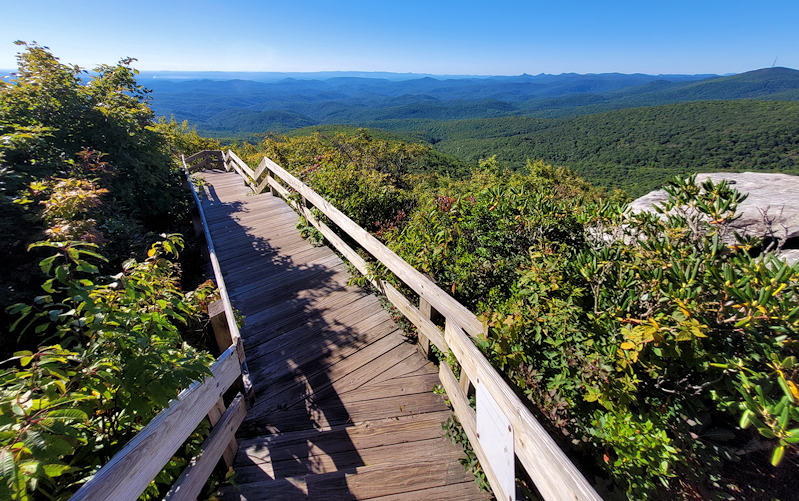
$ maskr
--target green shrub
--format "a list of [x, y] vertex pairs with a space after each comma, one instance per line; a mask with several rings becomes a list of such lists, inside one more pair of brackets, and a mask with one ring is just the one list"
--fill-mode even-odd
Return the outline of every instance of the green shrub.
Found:
[[[527, 173], [511, 173], [491, 157], [467, 178], [458, 179], [417, 171], [401, 174], [399, 183], [381, 169], [342, 158], [338, 148], [315, 136], [262, 144], [270, 157], [292, 170], [332, 203], [374, 233], [403, 258], [484, 318], [489, 333], [478, 345], [554, 431], [567, 437], [576, 452], [590, 459], [611, 478], [610, 494], [635, 498], [679, 496], [708, 489], [720, 495], [763, 494], [724, 473], [726, 463], [749, 461], [747, 443], [766, 440], [772, 450], [772, 463], [778, 464], [785, 454], [794, 454], [799, 440], [797, 334], [799, 327], [799, 266], [790, 267], [773, 255], [758, 256], [758, 240], [737, 238], [730, 226], [743, 197], [725, 183], [694, 186], [695, 178], [675, 179], [667, 188], [669, 199], [657, 213], [630, 214], [620, 192], [608, 197], [565, 169], [528, 161]], [[373, 266], [375, 273], [399, 283], [380, 266]], [[250, 145], [248, 154], [259, 159], [263, 152]], [[386, 229], [385, 221], [407, 209]]]
[[[51, 249], [56, 252], [39, 263], [49, 277], [33, 304], [15, 304], [10, 311], [18, 316], [16, 327], [24, 335], [34, 332], [55, 344], [16, 353], [0, 374], [0, 495], [5, 499], [27, 499], [36, 492], [51, 498], [66, 498], [101, 466], [191, 382], [208, 375], [212, 356], [183, 342], [181, 329], [201, 327], [199, 320], [213, 290], [207, 286], [185, 295], [179, 290], [177, 269], [168, 257], [175, 257], [183, 242], [179, 237], [172, 236], [152, 246], [145, 262], [126, 261], [120, 274], [102, 277], [93, 261], [102, 260], [94, 244], [75, 242], [43, 242], [34, 246]], [[181, 459], [174, 459], [163, 480], [170, 482], [179, 474]], [[152, 486], [147, 496], [158, 496], [159, 488]]]

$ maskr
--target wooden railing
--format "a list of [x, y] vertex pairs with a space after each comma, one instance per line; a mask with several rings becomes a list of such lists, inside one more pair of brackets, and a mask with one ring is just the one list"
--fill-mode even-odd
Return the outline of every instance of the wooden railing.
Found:
[[[446, 363], [440, 363], [439, 377], [448, 397], [485, 472], [495, 496], [500, 500], [514, 500], [513, 468], [515, 455], [545, 500], [600, 500], [599, 496], [516, 394], [475, 345], [469, 336], [484, 335], [484, 325], [474, 314], [306, 185], [269, 158], [264, 157], [256, 169], [251, 169], [233, 151], [203, 151], [186, 159], [189, 169], [197, 170], [212, 164], [229, 171], [234, 169], [257, 194], [269, 189], [274, 196], [278, 194], [311, 224], [361, 273], [417, 328], [421, 350], [427, 355], [431, 341], [443, 353], [452, 352], [460, 367], [460, 381]], [[346, 235], [375, 258], [419, 296], [417, 306], [389, 282], [373, 278], [368, 263], [343, 238], [315, 215], [310, 206], [316, 208]], [[509, 458], [498, 456], [494, 432], [478, 429], [478, 422], [487, 423], [477, 415], [488, 413], [497, 408], [504, 416], [510, 445]], [[468, 396], [473, 389], [477, 394], [477, 410], [470, 406]], [[493, 417], [489, 422], [499, 421]]]
[[[186, 171], [187, 181], [192, 191], [205, 235], [210, 259], [221, 298], [209, 305], [209, 316], [221, 354], [211, 368], [211, 375], [202, 381], [196, 382], [182, 392], [84, 485], [72, 497], [69, 501], [85, 501], [106, 500], [113, 501], [136, 500], [202, 421], [207, 418], [213, 428], [202, 445], [200, 454], [191, 461], [164, 498], [171, 501], [195, 500], [218, 462], [223, 459], [228, 466], [232, 464], [237, 447], [235, 433], [245, 416], [253, 394], [247, 370], [241, 338], [219, 265], [202, 206]], [[214, 158], [205, 159], [205, 167], [215, 167]], [[225, 396], [235, 392], [237, 387], [239, 391], [225, 404]]]

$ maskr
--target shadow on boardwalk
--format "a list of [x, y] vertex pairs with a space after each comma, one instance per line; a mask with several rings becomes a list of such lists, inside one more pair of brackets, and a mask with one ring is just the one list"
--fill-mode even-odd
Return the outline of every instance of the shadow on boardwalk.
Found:
[[[240, 443], [246, 443], [248, 437], [263, 437], [237, 457], [237, 483], [253, 483], [328, 471], [351, 472], [365, 464], [345, 431], [352, 421], [345, 404], [334, 389], [330, 373], [331, 366], [371, 341], [370, 316], [360, 321], [361, 329], [349, 327], [338, 320], [342, 315], [355, 316], [370, 299], [366, 293], [345, 285], [347, 268], [328, 248], [314, 248], [300, 238], [295, 227], [297, 218], [280, 200], [265, 195], [227, 202], [219, 197], [214, 186], [208, 185], [203, 202], [220, 263], [233, 304], [246, 318], [242, 333], [248, 364], [256, 393], [256, 402], [238, 434]], [[300, 486], [288, 496], [283, 484], [280, 498], [300, 499], [320, 496], [311, 485]], [[348, 491], [343, 473], [335, 499], [356, 499]]]

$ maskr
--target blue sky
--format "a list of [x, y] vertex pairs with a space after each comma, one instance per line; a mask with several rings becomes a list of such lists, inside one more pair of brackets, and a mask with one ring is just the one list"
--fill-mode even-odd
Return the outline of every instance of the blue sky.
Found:
[[1, 1], [0, 8], [0, 68], [15, 67], [16, 39], [35, 40], [50, 47], [63, 61], [88, 67], [130, 56], [138, 58], [137, 68], [145, 70], [295, 71], [347, 70], [417, 72], [448, 74], [501, 74], [581, 72], [730, 73], [771, 66], [776, 57], [778, 66], [799, 67], [799, 1], [659, 1], [617, 2], [554, 0], [543, 2], [455, 1], [239, 1], [213, 2], [172, 0], [124, 2], [115, 0], [93, 1]]

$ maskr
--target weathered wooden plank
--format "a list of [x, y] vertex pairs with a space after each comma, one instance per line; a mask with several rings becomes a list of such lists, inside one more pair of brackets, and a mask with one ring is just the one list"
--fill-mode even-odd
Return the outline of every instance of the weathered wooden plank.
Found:
[[212, 368], [212, 376], [194, 384], [182, 392], [165, 410], [160, 413], [119, 452], [69, 499], [73, 501], [90, 500], [135, 500], [165, 465], [227, 389], [232, 385], [241, 374], [240, 363], [235, 349], [232, 345], [219, 358]]
[[319, 427], [339, 425], [347, 423], [355, 424], [366, 421], [433, 412], [445, 408], [441, 397], [430, 392], [422, 394], [389, 396], [373, 400], [350, 402], [346, 404], [339, 402], [326, 402], [324, 406], [318, 406], [305, 409], [297, 408], [283, 409], [258, 415], [249, 415], [242, 426], [244, 436], [265, 433], [295, 431], [311, 427]]
[[312, 474], [284, 479], [244, 484], [223, 491], [223, 499], [238, 499], [232, 496], [240, 495], [250, 499], [288, 500], [293, 501], [298, 499], [313, 500], [338, 500], [369, 499], [381, 496], [394, 496], [407, 492], [417, 491], [418, 499], [425, 499], [423, 489], [445, 486], [449, 484], [459, 484], [471, 480], [457, 460], [457, 455], [452, 455], [449, 461], [438, 459], [426, 460], [423, 452], [405, 457], [389, 465], [364, 466], [352, 469], [321, 474]]
[[[383, 336], [388, 332], [392, 332], [397, 329], [394, 324], [386, 321], [385, 312], [379, 312], [367, 317], [362, 324], [352, 329], [362, 329], [353, 334], [349, 329], [342, 329], [337, 332], [329, 332], [326, 337], [335, 339], [327, 339], [322, 343], [305, 340], [305, 346], [292, 345], [292, 349], [280, 349], [275, 352], [270, 352], [268, 357], [259, 353], [252, 356], [253, 361], [266, 357], [269, 361], [265, 363], [259, 362], [259, 369], [254, 372], [259, 381], [255, 385], [260, 386], [268, 384], [272, 379], [285, 374], [288, 366], [287, 361], [298, 369], [303, 369], [308, 364], [330, 364], [349, 356], [379, 337]], [[317, 332], [317, 337], [322, 335]]]
[[282, 326], [286, 320], [294, 321], [294, 317], [312, 309], [331, 308], [343, 297], [345, 298], [351, 294], [362, 296], [366, 294], [362, 291], [353, 291], [354, 286], [341, 286], [331, 290], [320, 291], [314, 290], [302, 290], [291, 292], [290, 300], [282, 302], [261, 305], [259, 310], [253, 313], [248, 313], [245, 328], [249, 333], [258, 332], [262, 328], [269, 325]]
[[413, 374], [417, 374], [421, 371], [429, 370], [434, 367], [434, 364], [418, 354], [411, 354], [405, 359], [388, 368], [378, 376], [374, 378], [373, 382], [382, 382], [394, 378], [402, 377]]
[[[419, 297], [418, 311], [420, 317], [419, 324], [424, 320], [428, 321], [432, 321], [433, 309], [429, 302], [424, 299], [425, 298]], [[421, 351], [425, 357], [430, 357], [430, 347], [431, 343], [429, 338], [423, 331], [423, 330], [417, 327], [418, 343]], [[441, 341], [443, 341], [443, 336], [441, 336]], [[411, 322], [415, 325], [417, 322]], [[403, 313], [407, 318], [407, 314]]]
[[433, 431], [436, 435], [426, 438], [417, 437], [410, 441], [371, 447], [354, 446], [347, 450], [331, 451], [321, 449], [313, 444], [309, 447], [300, 445], [291, 450], [291, 456], [257, 464], [241, 465], [236, 468], [236, 482], [241, 483], [256, 482], [265, 478], [270, 478], [303, 475], [309, 473], [326, 473], [368, 465], [392, 465], [407, 459], [420, 456], [420, 451], [425, 451], [424, 459], [430, 461], [437, 460], [447, 462], [459, 457], [462, 450], [457, 450], [441, 436], [441, 427], [439, 423], [434, 429], [421, 431]]
[[325, 249], [301, 248], [295, 250], [300, 258], [293, 262], [276, 257], [271, 259], [256, 255], [249, 255], [230, 265], [225, 275], [226, 280], [232, 284], [231, 291], [235, 291], [234, 295], [239, 295], [244, 292], [252, 291], [256, 295], [268, 291], [272, 287], [277, 287], [304, 279], [299, 278], [300, 273], [304, 276], [313, 275], [321, 271], [328, 271], [343, 264], [339, 258]]
[[[380, 306], [375, 297], [363, 296], [354, 301], [341, 305], [327, 312], [308, 311], [304, 316], [295, 318], [294, 322], [277, 328], [272, 326], [259, 330], [258, 334], [251, 337], [248, 342], [250, 359], [280, 351], [291, 353], [294, 346], [325, 339], [324, 333], [332, 326], [344, 326], [355, 334], [362, 333], [380, 323], [387, 323], [388, 315]], [[331, 332], [337, 332], [340, 328]]]
[[[293, 378], [295, 374], [312, 375], [318, 369], [326, 368], [346, 358], [388, 334], [396, 330], [396, 326], [377, 315], [372, 315], [352, 327], [357, 333], [350, 333], [348, 328], [340, 328], [327, 334], [324, 328], [311, 326], [311, 333], [306, 334], [302, 328], [293, 329], [280, 337], [280, 346], [273, 349], [268, 341], [257, 346], [263, 346], [263, 350], [253, 354], [255, 372], [260, 380], [256, 385], [259, 391], [268, 386], [277, 384], [283, 378]], [[297, 338], [297, 343], [291, 343], [292, 338]], [[301, 384], [295, 380], [293, 384]], [[287, 347], [284, 343], [290, 343]]]
[[295, 297], [290, 301], [265, 307], [255, 314], [247, 317], [247, 324], [243, 332], [245, 338], [275, 337], [307, 320], [309, 316], [315, 316], [325, 321], [329, 315], [341, 306], [355, 303], [364, 298], [368, 298], [370, 302], [376, 302], [376, 298], [361, 291], [353, 291], [351, 287], [334, 291], [327, 294], [313, 294], [309, 296]]
[[[311, 258], [306, 262], [293, 265], [273, 264], [262, 258], [260, 266], [250, 261], [242, 262], [240, 266], [231, 266], [225, 278], [234, 283], [242, 283], [230, 289], [233, 297], [242, 296], [241, 301], [248, 297], [261, 298], [268, 293], [277, 289], [285, 289], [293, 284], [308, 282], [319, 284], [320, 281], [329, 283], [328, 277], [337, 271], [346, 271], [346, 266], [338, 257], [328, 251], [310, 249], [304, 257]], [[246, 281], [248, 276], [250, 277], [250, 281]], [[288, 268], [281, 271], [280, 268]]]
[[[224, 403], [224, 399], [220, 398], [215, 405], [209, 412], [207, 417], [212, 427], [222, 418], [226, 409]], [[227, 466], [231, 466], [235, 455], [238, 449], [238, 445], [234, 437], [231, 440], [222, 454], [222, 456]]]
[[209, 201], [209, 221], [213, 226], [225, 221], [250, 221], [255, 220], [264, 224], [264, 226], [271, 227], [275, 221], [292, 219], [296, 221], [298, 218], [296, 213], [282, 201], [269, 196], [263, 197], [251, 197], [244, 201], [237, 200], [233, 203], [227, 203], [215, 204]]
[[[342, 263], [334, 265], [329, 268], [318, 267], [308, 270], [306, 274], [306, 281], [295, 279], [284, 282], [282, 288], [273, 288], [263, 291], [253, 290], [252, 295], [246, 296], [242, 295], [240, 290], [237, 291], [237, 303], [245, 308], [249, 305], [258, 305], [262, 306], [282, 300], [287, 301], [292, 301], [300, 297], [303, 291], [318, 295], [323, 295], [344, 288], [344, 280], [349, 276], [346, 264]], [[254, 298], [255, 302], [250, 301], [249, 298]], [[303, 287], [304, 283], [311, 288]]]
[[597, 501], [601, 499], [591, 486], [535, 418], [518, 396], [511, 389], [465, 333], [456, 325], [448, 321], [445, 328], [445, 340], [471, 381], [478, 381], [486, 387], [491, 395], [505, 412], [513, 427], [514, 433], [514, 452], [525, 468], [543, 497], [548, 500], [590, 500]]
[[357, 449], [363, 449], [441, 437], [443, 433], [441, 425], [451, 414], [448, 409], [425, 414], [420, 414], [381, 421], [370, 421], [353, 426], [348, 424], [323, 430], [313, 428], [284, 434], [274, 434], [242, 441], [236, 457], [236, 465], [257, 464], [285, 460], [299, 447], [306, 446], [308, 457]]
[[[386, 336], [372, 343], [345, 359], [333, 364], [327, 370], [304, 376], [305, 386], [295, 384], [291, 390], [273, 397], [271, 385], [267, 387], [268, 395], [264, 394], [264, 399], [269, 401], [273, 408], [280, 406], [305, 405], [332, 397], [350, 402], [380, 398], [385, 395], [408, 395], [432, 390], [432, 385], [425, 387], [420, 391], [401, 391], [401, 384], [395, 384], [397, 391], [388, 391], [384, 388], [362, 388], [365, 384], [397, 360], [404, 360], [413, 348], [392, 336]], [[419, 389], [418, 385], [413, 389]]]
[[236, 431], [246, 415], [246, 406], [242, 395], [238, 394], [216, 424], [208, 437], [202, 444], [200, 457], [194, 458], [184, 470], [165, 497], [166, 501], [194, 501], [200, 493], [227, 446], [234, 437]]
[[488, 501], [492, 499], [490, 493], [477, 490], [474, 480], [456, 484], [451, 483], [446, 485], [401, 493], [394, 493], [388, 496], [382, 496], [369, 498], [369, 501], [418, 501], [423, 499], [425, 501], [474, 501], [481, 500]]
[[[439, 382], [438, 373], [434, 366], [430, 366], [424, 373], [414, 373], [409, 375], [401, 376], [383, 381], [368, 381], [363, 387], [359, 387], [354, 390], [347, 390], [360, 393], [365, 389], [384, 394], [392, 394], [396, 395], [420, 393], [427, 391], [431, 391]], [[346, 390], [339, 393], [346, 394]]]
[[277, 239], [267, 240], [244, 238], [238, 241], [234, 240], [224, 241], [220, 247], [221, 257], [220, 263], [225, 264], [225, 269], [231, 266], [235, 266], [242, 258], [264, 259], [267, 265], [295, 262], [291, 255], [312, 248], [306, 241], [293, 241], [286, 239]]
[[208, 207], [207, 214], [208, 220], [212, 227], [216, 228], [220, 222], [243, 222], [260, 221], [271, 228], [272, 224], [276, 221], [281, 219], [286, 220], [290, 218], [296, 221], [297, 219], [296, 213], [288, 207], [281, 201], [270, 198], [259, 198], [253, 197], [253, 199], [237, 205], [235, 207], [230, 204], [215, 204], [207, 200]]

